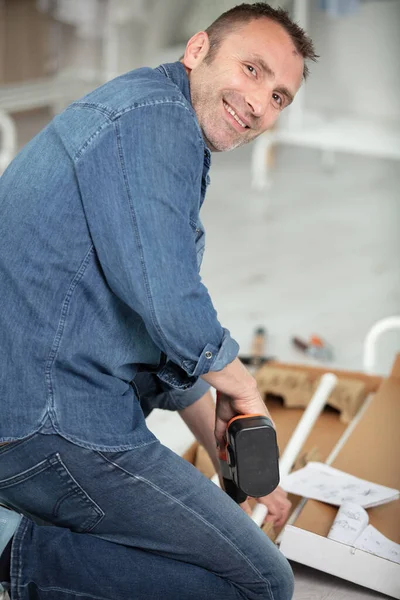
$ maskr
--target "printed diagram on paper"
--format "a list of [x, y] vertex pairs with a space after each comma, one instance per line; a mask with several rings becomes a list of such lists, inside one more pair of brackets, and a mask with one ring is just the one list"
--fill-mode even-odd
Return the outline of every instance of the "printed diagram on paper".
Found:
[[368, 524], [368, 517], [367, 513], [361, 506], [347, 502], [340, 507], [334, 522], [328, 534], [328, 538], [381, 557], [400, 564], [400, 545], [387, 538], [374, 527]]
[[325, 463], [311, 462], [304, 467], [282, 478], [280, 486], [287, 492], [338, 506], [348, 502], [367, 508], [386, 503], [399, 498], [400, 494], [398, 490], [379, 485], [353, 476], [324, 464]]

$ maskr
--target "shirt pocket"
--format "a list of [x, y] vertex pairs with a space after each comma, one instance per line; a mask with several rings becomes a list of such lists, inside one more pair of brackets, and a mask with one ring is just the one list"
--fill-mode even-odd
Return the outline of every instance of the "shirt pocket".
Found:
[[0, 481], [0, 501], [14, 509], [41, 521], [68, 528], [78, 533], [88, 533], [104, 518], [104, 513], [100, 508], [75, 480], [63, 462], [60, 455], [55, 453], [28, 469]]
[[194, 234], [196, 249], [198, 270], [200, 271], [200, 269], [202, 262], [205, 249], [205, 230], [199, 218], [197, 222], [191, 221], [190, 224], [192, 228]]

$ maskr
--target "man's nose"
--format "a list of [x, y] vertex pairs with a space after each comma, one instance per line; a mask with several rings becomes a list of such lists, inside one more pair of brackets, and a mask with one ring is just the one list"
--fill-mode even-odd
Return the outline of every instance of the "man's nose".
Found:
[[253, 116], [258, 117], [263, 117], [265, 113], [267, 108], [268, 98], [268, 94], [266, 90], [262, 89], [257, 89], [247, 93], [246, 96], [246, 102], [252, 112]]

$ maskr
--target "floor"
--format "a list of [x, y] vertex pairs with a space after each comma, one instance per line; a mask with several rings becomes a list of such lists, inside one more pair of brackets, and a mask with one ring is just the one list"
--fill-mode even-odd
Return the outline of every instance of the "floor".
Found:
[[[315, 332], [333, 344], [335, 356], [332, 365], [352, 369], [362, 369], [363, 341], [370, 327], [379, 319], [400, 313], [400, 204], [399, 200], [400, 170], [399, 163], [343, 154], [337, 156], [335, 168], [329, 171], [322, 170], [318, 152], [285, 147], [276, 152], [272, 187], [263, 193], [251, 191], [249, 173], [250, 148], [243, 148], [228, 154], [214, 155], [210, 187], [203, 211], [208, 240], [202, 275], [214, 301], [222, 324], [229, 329], [240, 344], [243, 354], [249, 350], [253, 329], [263, 325], [268, 331], [268, 353], [283, 361], [313, 362], [291, 346], [291, 336], [298, 335], [306, 338]], [[385, 596], [294, 563], [296, 582], [294, 600], [379, 599]], [[181, 454], [194, 439], [176, 414], [157, 411], [150, 416], [149, 425], [164, 443]], [[377, 372], [387, 373], [396, 350], [400, 350], [400, 332], [386, 335], [380, 344]], [[46, 123], [48, 116], [44, 110], [31, 115], [21, 116], [17, 122], [21, 145]]]

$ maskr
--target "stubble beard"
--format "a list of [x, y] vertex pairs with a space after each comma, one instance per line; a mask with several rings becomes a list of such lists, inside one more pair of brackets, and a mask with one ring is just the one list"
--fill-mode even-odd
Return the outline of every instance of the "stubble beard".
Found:
[[226, 152], [231, 151], [247, 143], [248, 141], [245, 136], [237, 132], [224, 120], [222, 110], [218, 115], [218, 103], [220, 103], [221, 109], [224, 111], [222, 99], [215, 99], [215, 111], [213, 115], [212, 107], [208, 112], [207, 107], [208, 101], [204, 98], [204, 105], [206, 109], [202, 115], [200, 111], [199, 123], [206, 143], [211, 151], [222, 152]]
[[245, 136], [234, 130], [224, 118], [223, 96], [213, 94], [213, 86], [209, 83], [210, 79], [210, 68], [212, 64], [207, 62], [202, 64], [197, 72], [197, 79], [195, 84], [191, 85], [191, 102], [196, 114], [203, 136], [205, 142], [209, 149], [214, 152], [224, 152], [231, 151], [250, 141]]

